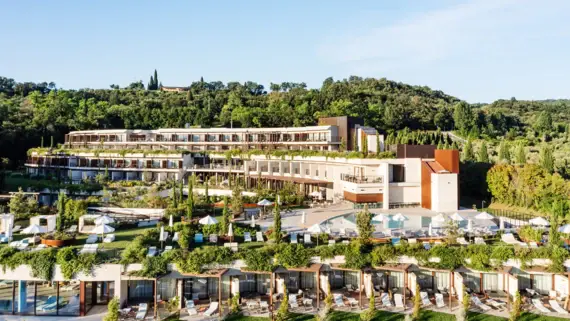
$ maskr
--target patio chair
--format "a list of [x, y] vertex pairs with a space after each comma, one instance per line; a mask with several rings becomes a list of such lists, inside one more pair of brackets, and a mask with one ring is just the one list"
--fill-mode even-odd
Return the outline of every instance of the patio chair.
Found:
[[78, 225], [77, 227], [77, 225], [73, 225], [69, 227], [69, 228], [65, 231], [69, 233], [73, 233], [77, 232]]
[[343, 301], [343, 297], [342, 294], [335, 294], [333, 295], [334, 301], [335, 307], [342, 308], [346, 306]]
[[458, 244], [463, 245], [469, 245], [469, 242], [464, 238], [466, 237], [457, 237], [456, 240]]
[[197, 243], [203, 243], [203, 234], [199, 233], [195, 234], [194, 238], [194, 242]]
[[436, 304], [437, 308], [444, 308], [446, 307], [446, 303], [445, 305], [443, 294], [439, 293], [436, 293], [435, 296]]
[[86, 240], [86, 244], [92, 244], [97, 242], [98, 238], [98, 236], [94, 234], [90, 234]]
[[532, 299], [532, 305], [538, 310], [542, 313], [551, 313], [552, 311], [547, 308], [543, 305], [542, 300], [538, 298], [534, 298], [536, 299]]
[[256, 234], [256, 241], [259, 242], [264, 242], [264, 240], [263, 235], [261, 231], [257, 231]]
[[179, 239], [179, 232], [175, 232], [172, 239], [173, 242], [177, 242]]
[[205, 316], [211, 316], [217, 311], [219, 304], [218, 302], [211, 302], [209, 308], [204, 313]]
[[388, 308], [392, 307], [392, 304], [389, 297], [388, 293], [384, 292], [381, 296], [381, 301], [384, 307]]
[[184, 297], [185, 305], [186, 309], [189, 315], [197, 315], [198, 313], [197, 311], [193, 300], [188, 300], [185, 298]]
[[549, 303], [552, 309], [553, 309], [558, 313], [566, 315], [569, 314], [567, 310], [566, 310], [560, 306], [557, 300], [549, 300]]
[[310, 234], [304, 234], [304, 240], [303, 240], [305, 244], [310, 244], [312, 243], [311, 236]]
[[488, 311], [492, 308], [487, 305], [483, 304], [479, 298], [480, 297], [475, 296], [471, 296], [471, 300], [475, 305], [478, 308], [483, 311]]
[[393, 246], [401, 245], [400, 244], [401, 238], [397, 237], [395, 238], [391, 238], [391, 242]]
[[396, 309], [397, 308], [401, 308], [405, 309], [405, 307], [403, 303], [403, 298], [402, 294], [397, 293], [393, 295], [394, 300]]
[[304, 306], [306, 311], [312, 311], [313, 309], [313, 299], [304, 299], [303, 302], [303, 306]]
[[146, 303], [141, 303], [140, 305], [139, 303], [139, 307], [136, 315], [136, 319], [139, 320], [143, 320], [146, 316], [148, 308], [148, 304]]
[[291, 233], [290, 236], [290, 243], [293, 244], [297, 244], [298, 242], [297, 237], [297, 233]]
[[210, 234], [209, 238], [209, 242], [213, 243], [217, 243], [218, 241], [218, 236], [215, 234]]
[[103, 241], [105, 243], [112, 243], [115, 239], [115, 234], [109, 234], [107, 235], [106, 235]]
[[513, 245], [518, 245], [522, 246], [522, 244], [525, 244], [526, 247], [526, 243], [516, 240], [513, 234], [511, 233], [507, 233], [502, 235], [501, 236], [501, 240], [505, 243]]
[[153, 246], [151, 247], [149, 247], [147, 255], [147, 257], [151, 257], [156, 256], [157, 252], [157, 248]]
[[244, 241], [247, 242], [252, 242], [251, 233], [249, 232], [244, 232]]
[[423, 306], [426, 307], [431, 306], [432, 304], [430, 300], [427, 292], [420, 292], [420, 297], [422, 301]]

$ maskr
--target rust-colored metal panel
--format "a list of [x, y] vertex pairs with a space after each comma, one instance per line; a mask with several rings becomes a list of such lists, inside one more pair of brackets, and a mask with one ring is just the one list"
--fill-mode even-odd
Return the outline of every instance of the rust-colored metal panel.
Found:
[[435, 150], [435, 160], [446, 170], [452, 173], [459, 173], [459, 150]]
[[357, 194], [345, 191], [344, 192], [344, 199], [355, 203], [376, 203], [383, 202], [383, 195], [382, 193], [370, 194]]
[[391, 145], [390, 150], [396, 154], [396, 158], [434, 158], [434, 152], [437, 146], [431, 145], [416, 145], [399, 144], [395, 145]]
[[80, 281], [80, 295], [79, 300], [80, 300], [79, 304], [80, 308], [80, 316], [85, 316], [86, 314], [86, 308], [85, 304], [86, 294], [86, 285], [84, 281]]
[[421, 171], [421, 206], [427, 209], [431, 209], [431, 177], [432, 171], [427, 162], [422, 162]]

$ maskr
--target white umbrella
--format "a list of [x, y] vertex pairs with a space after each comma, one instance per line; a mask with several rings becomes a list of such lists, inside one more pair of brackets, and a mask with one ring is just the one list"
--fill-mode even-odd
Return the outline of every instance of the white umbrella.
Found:
[[280, 195], [277, 195], [277, 204], [281, 205]]
[[21, 234], [34, 234], [42, 233], [43, 229], [39, 226], [35, 224], [31, 224], [33, 225], [30, 225], [21, 231]]
[[99, 224], [101, 225], [98, 225], [89, 232], [92, 234], [102, 234], [114, 232], [115, 230], [114, 228], [108, 225], [104, 224]]
[[567, 224], [562, 226], [557, 230], [561, 233], [565, 233], [566, 234], [570, 233], [570, 224]]
[[466, 219], [457, 213], [455, 213], [450, 216], [451, 221], [452, 220], [460, 222], [458, 221], [463, 221]]
[[467, 231], [470, 232], [474, 231], [473, 230], [473, 222], [470, 218], [468, 221]]
[[432, 218], [432, 222], [442, 223], [446, 221], [446, 217], [442, 214], [441, 213]]
[[105, 215], [103, 216], [101, 216], [96, 219], [95, 220], [95, 224], [97, 225], [110, 224], [115, 222], [115, 221], [112, 217]]
[[217, 220], [209, 215], [199, 220], [198, 222], [203, 225], [210, 225], [217, 224], [218, 222]]
[[255, 217], [256, 216], [252, 215], [251, 220], [251, 227], [255, 227]]
[[306, 224], [306, 214], [303, 210], [301, 219], [302, 223], [301, 221], [302, 224]]
[[400, 213], [398, 213], [392, 217], [392, 220], [395, 221], [404, 221], [408, 219], [403, 215]]
[[377, 214], [379, 215], [375, 215], [372, 219], [372, 221], [379, 222], [389, 221], [390, 219], [390, 217], [386, 215], [382, 214]]
[[307, 229], [308, 232], [314, 234], [325, 233], [325, 229], [322, 225], [318, 224], [315, 224], [313, 225]]
[[230, 238], [230, 242], [232, 241], [233, 235], [233, 225], [234, 224], [230, 223], [228, 228], [228, 232], [227, 234]]
[[530, 224], [536, 226], [547, 226], [551, 224], [545, 219], [541, 217], [537, 217], [530, 220], [529, 221]]
[[504, 220], [501, 216], [500, 218], [499, 225], [499, 230], [503, 230], [505, 229]]
[[475, 216], [475, 219], [484, 220], [489, 220], [494, 218], [495, 217], [486, 212], [481, 212]]
[[164, 226], [161, 226], [159, 238], [160, 243], [161, 242], [165, 241], [165, 235]]
[[169, 227], [171, 227], [172, 229], [173, 225], [173, 217], [174, 216], [170, 215], [169, 222]]
[[428, 236], [432, 236], [433, 232], [432, 231], [432, 224], [430, 223], [428, 227]]
[[264, 199], [256, 204], [259, 206], [268, 206], [273, 205], [273, 202], [270, 201], [266, 199]]

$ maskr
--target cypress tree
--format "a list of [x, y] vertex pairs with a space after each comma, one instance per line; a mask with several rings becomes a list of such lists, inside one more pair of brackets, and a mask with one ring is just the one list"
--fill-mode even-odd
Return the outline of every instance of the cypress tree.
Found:
[[485, 163], [489, 163], [489, 157], [486, 143], [487, 142], [483, 141], [479, 150], [478, 157], [478, 161], [481, 162]]
[[499, 149], [499, 154], [498, 152], [499, 162], [505, 161], [503, 162], [510, 163], [511, 158], [510, 154], [509, 147], [505, 141], [504, 140], [500, 142]]
[[53, 148], [54, 144], [54, 141], [53, 136], [50, 136], [50, 148]]
[[472, 161], [475, 159], [473, 149], [471, 140], [468, 140], [463, 149], [463, 160], [466, 161]]
[[44, 138], [42, 135], [41, 140], [41, 148], [45, 147], [44, 146]]
[[456, 142], [457, 141], [453, 141], [451, 145], [451, 149], [454, 150], [459, 150], [459, 148]]
[[149, 82], [147, 85], [147, 90], [153, 90], [154, 82], [153, 76], [151, 74]]
[[192, 218], [194, 207], [193, 185], [193, 184], [192, 180], [189, 179], [188, 182], [188, 194], [186, 210], [186, 214], [189, 220]]
[[526, 154], [524, 146], [522, 144], [518, 144], [515, 153], [515, 161], [517, 164], [521, 164], [521, 165], [526, 163]]
[[153, 90], [157, 90], [158, 88], [159, 81], [158, 80], [157, 70], [155, 68], [154, 73], [154, 75]]
[[221, 221], [221, 226], [222, 234], [224, 234], [228, 233], [229, 226], [230, 222], [230, 214], [228, 204], [228, 199], [226, 195], [223, 200], [224, 203]]
[[274, 210], [274, 217], [273, 234], [273, 238], [276, 244], [280, 243], [281, 239], [281, 217], [279, 205], [276, 201], [275, 203]]
[[540, 152], [540, 165], [546, 170], [551, 173], [555, 172], [554, 171], [554, 161], [553, 152], [551, 148], [547, 145], [544, 145]]

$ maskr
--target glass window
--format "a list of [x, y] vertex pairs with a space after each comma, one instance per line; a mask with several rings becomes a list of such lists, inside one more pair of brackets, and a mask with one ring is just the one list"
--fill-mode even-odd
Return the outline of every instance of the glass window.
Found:
[[97, 304], [107, 304], [114, 294], [114, 282], [109, 282], [105, 281], [103, 282], [97, 282]]
[[93, 286], [92, 282], [85, 282], [85, 312], [87, 312], [92, 308], [94, 299], [93, 296]]
[[0, 314], [12, 314], [12, 307], [14, 303], [13, 292], [13, 287], [15, 284], [15, 282], [10, 280], [2, 280], [0, 283]]
[[59, 282], [59, 300], [58, 315], [69, 316], [78, 316], [80, 313], [80, 305], [79, 307], [80, 299], [80, 286], [79, 282]]
[[157, 299], [160, 298], [160, 300], [169, 300], [174, 297], [176, 296], [176, 279], [168, 278], [162, 278], [164, 279], [159, 279], [157, 282]]
[[494, 274], [487, 273], [483, 274], [483, 289], [486, 291], [498, 291], [498, 278], [497, 274]]
[[57, 297], [57, 282], [51, 282], [37, 282], [36, 285], [37, 286], [36, 291], [37, 291], [36, 298], [36, 308], [35, 310], [37, 315], [56, 315], [58, 302]]
[[152, 301], [154, 297], [154, 291], [153, 287], [155, 282], [151, 280], [136, 280], [134, 281], [129, 281], [129, 301]]

